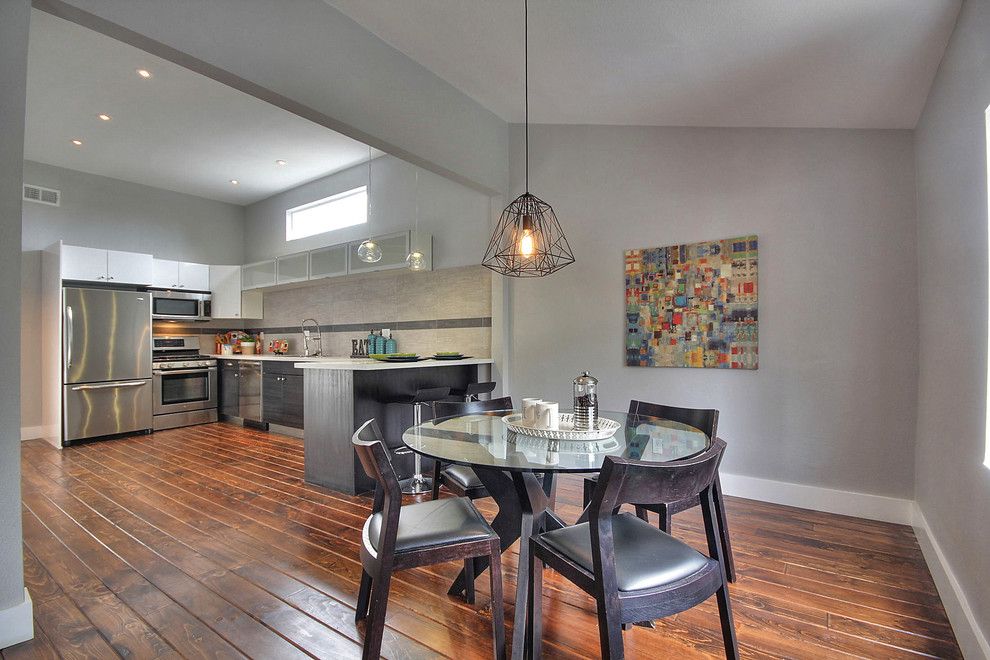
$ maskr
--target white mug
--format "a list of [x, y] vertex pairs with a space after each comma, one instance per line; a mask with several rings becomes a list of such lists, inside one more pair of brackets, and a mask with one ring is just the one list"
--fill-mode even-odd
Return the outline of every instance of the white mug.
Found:
[[522, 399], [522, 409], [523, 421], [530, 423], [534, 423], [538, 422], [538, 406], [542, 399], [533, 397]]
[[556, 402], [544, 402], [538, 403], [538, 425], [542, 428], [552, 430], [559, 430], [559, 404]]

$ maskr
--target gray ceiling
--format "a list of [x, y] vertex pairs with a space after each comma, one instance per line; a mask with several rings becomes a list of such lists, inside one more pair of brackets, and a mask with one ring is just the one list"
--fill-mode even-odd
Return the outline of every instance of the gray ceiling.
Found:
[[[530, 0], [530, 119], [536, 123], [847, 128], [913, 128], [919, 117], [962, 1], [958, 0]], [[520, 122], [523, 117], [522, 74], [522, 0], [325, 0], [507, 121]]]
[[[245, 205], [368, 159], [368, 146], [176, 65], [62, 19], [33, 10], [30, 33], [25, 148], [26, 159], [227, 202]], [[147, 81], [136, 74], [138, 67], [154, 72]], [[113, 116], [109, 123], [97, 119], [100, 112]], [[70, 144], [75, 137], [83, 141], [82, 148]], [[283, 168], [275, 165], [277, 158], [288, 162]]]

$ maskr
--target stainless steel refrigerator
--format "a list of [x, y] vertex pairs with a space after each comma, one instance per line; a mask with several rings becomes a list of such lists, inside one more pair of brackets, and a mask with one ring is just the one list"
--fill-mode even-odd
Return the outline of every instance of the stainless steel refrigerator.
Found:
[[151, 298], [149, 293], [143, 292], [64, 287], [63, 292], [63, 398], [62, 444], [77, 440], [116, 434], [149, 430], [153, 427], [151, 339], [152, 335]]

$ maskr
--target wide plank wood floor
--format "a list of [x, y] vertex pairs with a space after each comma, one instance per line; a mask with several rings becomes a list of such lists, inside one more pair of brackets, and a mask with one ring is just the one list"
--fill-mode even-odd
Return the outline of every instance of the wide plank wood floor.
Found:
[[[363, 627], [352, 623], [359, 578], [358, 540], [371, 501], [304, 484], [301, 441], [226, 424], [213, 424], [85, 445], [60, 451], [39, 440], [22, 442], [24, 554], [27, 586], [34, 600], [36, 639], [2, 651], [3, 658], [176, 658], [180, 657], [359, 658]], [[730, 588], [741, 650], [745, 657], [834, 658], [962, 657], [911, 528], [729, 497], [727, 507], [739, 578]], [[486, 580], [479, 578], [476, 606], [445, 594], [460, 565], [450, 564], [398, 573], [393, 583], [382, 655], [389, 658], [484, 658], [490, 647], [490, 605]], [[627, 656], [643, 658], [722, 657], [717, 610], [712, 599], [698, 608], [658, 622], [656, 630], [637, 628], [624, 634]], [[549, 572], [544, 582], [545, 649], [548, 656], [570, 658], [599, 656], [594, 602], [558, 576]], [[558, 491], [558, 512], [571, 521], [579, 515], [581, 478], [563, 477]], [[702, 521], [696, 511], [675, 516], [674, 534], [702, 548]], [[517, 558], [515, 547], [504, 558], [506, 620], [511, 622]], [[495, 512], [491, 499], [477, 502], [489, 519]]]

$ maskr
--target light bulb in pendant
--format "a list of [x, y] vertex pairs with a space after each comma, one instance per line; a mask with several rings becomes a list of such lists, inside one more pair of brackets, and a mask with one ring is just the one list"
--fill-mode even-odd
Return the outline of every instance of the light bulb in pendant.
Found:
[[408, 268], [413, 271], [421, 271], [426, 269], [426, 259], [423, 253], [416, 251], [412, 251], [407, 255], [406, 262]]
[[524, 214], [522, 218], [521, 227], [522, 231], [518, 243], [518, 247], [520, 255], [525, 258], [529, 258], [533, 256], [536, 251], [536, 238], [533, 229], [533, 223], [532, 216], [528, 214]]
[[382, 259], [382, 252], [380, 247], [373, 239], [367, 239], [361, 243], [357, 251], [358, 257], [363, 261], [367, 263], [376, 263]]
[[519, 248], [520, 254], [524, 257], [531, 257], [535, 251], [535, 240], [531, 230], [524, 230], [519, 243]]

